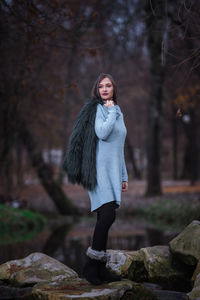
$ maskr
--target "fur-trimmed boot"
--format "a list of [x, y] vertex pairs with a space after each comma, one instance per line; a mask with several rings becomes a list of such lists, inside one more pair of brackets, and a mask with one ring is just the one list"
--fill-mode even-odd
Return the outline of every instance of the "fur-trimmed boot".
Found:
[[109, 271], [106, 267], [106, 262], [101, 261], [100, 263], [99, 274], [101, 280], [103, 281], [110, 282], [119, 281], [121, 280], [121, 276], [113, 273]]
[[106, 267], [106, 263], [108, 258], [108, 254], [104, 251], [99, 251], [95, 250], [90, 247], [89, 246], [86, 253], [89, 259], [85, 266], [83, 273], [83, 277], [84, 277], [91, 283], [95, 285], [98, 285], [104, 282], [109, 282], [120, 281], [121, 279], [122, 278], [118, 275], [114, 274], [107, 269]]
[[95, 250], [90, 247], [87, 250], [86, 255], [88, 256], [88, 260], [83, 270], [83, 277], [89, 282], [94, 285], [99, 285], [103, 283], [101, 279], [100, 278], [100, 265], [101, 261], [106, 261], [107, 259], [105, 251], [99, 251]]
[[99, 274], [99, 264], [100, 262], [94, 259], [92, 259], [88, 257], [88, 259], [84, 267], [83, 272], [83, 277], [90, 283], [94, 285], [99, 285], [103, 283], [100, 279]]

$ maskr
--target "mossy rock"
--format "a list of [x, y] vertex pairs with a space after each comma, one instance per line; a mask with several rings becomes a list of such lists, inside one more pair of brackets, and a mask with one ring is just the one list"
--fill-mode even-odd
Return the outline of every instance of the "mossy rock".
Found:
[[109, 256], [107, 267], [117, 274], [118, 274], [125, 278], [138, 282], [145, 281], [147, 278], [147, 272], [144, 265], [143, 257], [143, 253], [140, 252], [140, 250], [136, 251], [132, 251], [108, 250]]
[[188, 294], [190, 300], [200, 300], [200, 273], [199, 273], [196, 278], [195, 283], [194, 281], [194, 286], [191, 292], [189, 293]]
[[186, 291], [190, 288], [190, 279], [187, 275], [187, 272], [184, 272], [176, 267], [172, 262], [172, 257], [168, 246], [155, 246], [139, 249], [143, 253], [144, 261], [144, 265], [146, 270], [148, 274], [148, 281], [156, 283], [161, 284], [167, 289], [176, 289]]
[[198, 274], [200, 274], [200, 259], [199, 261], [194, 272], [192, 276], [192, 281], [195, 281]]
[[187, 226], [181, 233], [170, 242], [170, 250], [175, 257], [180, 260], [184, 263], [189, 265], [194, 266], [197, 264], [200, 259], [200, 221], [195, 220]]
[[150, 291], [141, 285], [133, 282], [129, 280], [123, 280], [118, 282], [114, 282], [97, 286], [93, 286], [83, 279], [78, 278], [71, 281], [65, 281], [58, 283], [40, 283], [35, 286], [34, 287], [28, 299], [33, 300], [59, 300], [80, 299], [85, 300], [92, 299], [105, 300], [120, 299], [127, 300], [131, 299], [138, 300], [147, 300], [145, 299], [153, 300], [157, 299]]
[[35, 284], [39, 282], [53, 281], [54, 282], [65, 279], [70, 279], [78, 277], [77, 273], [73, 270], [63, 264], [55, 259], [42, 253], [36, 253], [31, 254], [23, 259], [13, 260], [0, 265], [0, 280], [7, 280], [11, 282], [16, 286], [31, 285]]

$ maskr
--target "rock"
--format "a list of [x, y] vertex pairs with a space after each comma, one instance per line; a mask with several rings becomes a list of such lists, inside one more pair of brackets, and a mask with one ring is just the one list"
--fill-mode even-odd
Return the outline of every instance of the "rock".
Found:
[[0, 299], [16, 299], [22, 297], [20, 298], [30, 295], [30, 293], [32, 289], [32, 287], [16, 288], [17, 287], [8, 286], [4, 286], [0, 285]]
[[144, 260], [143, 252], [140, 250], [136, 251], [132, 251], [128, 252], [132, 259], [132, 263], [129, 269], [128, 276], [129, 276], [128, 278], [132, 280], [137, 282], [141, 282], [147, 280], [148, 276], [148, 273], [145, 267]]
[[155, 284], [147, 282], [143, 282], [142, 285], [151, 290], [153, 294], [157, 297], [158, 300], [187, 300], [189, 299], [186, 293], [182, 292], [173, 291], [169, 290], [163, 290], [162, 287], [157, 284]]
[[31, 294], [28, 299], [41, 300], [46, 300], [83, 299], [91, 299], [108, 300], [121, 299], [126, 300], [130, 299], [139, 300], [147, 300], [145, 299], [154, 300], [158, 299], [147, 289], [141, 285], [128, 280], [124, 280], [107, 284], [104, 284], [100, 286], [93, 286], [89, 284], [86, 280], [78, 278], [71, 281], [64, 281], [61, 283], [40, 283], [36, 285], [33, 289]]
[[173, 291], [165, 290], [157, 290], [153, 291], [153, 293], [158, 298], [156, 299], [163, 300], [187, 300], [188, 298], [187, 294], [182, 292]]
[[188, 294], [190, 300], [200, 300], [200, 273], [199, 273], [196, 278], [195, 283], [194, 281], [194, 286], [191, 292], [189, 293]]
[[198, 274], [200, 274], [200, 259], [199, 261], [194, 272], [192, 276], [192, 281], [196, 281], [195, 280]]
[[11, 281], [14, 285], [18, 285], [20, 286], [26, 284], [32, 285], [39, 282], [52, 281], [54, 282], [67, 279], [67, 280], [78, 277], [77, 273], [73, 270], [63, 264], [55, 259], [48, 256], [42, 253], [36, 253], [31, 254], [23, 259], [13, 260], [0, 265], [0, 280], [7, 280]]
[[99, 286], [94, 286], [90, 284], [84, 279], [80, 279], [74, 271], [56, 260], [42, 253], [33, 253], [23, 259], [15, 260], [6, 263], [0, 266], [0, 277], [3, 283], [7, 284], [7, 280], [10, 281], [10, 285], [6, 286], [0, 285], [0, 291], [5, 299], [10, 299], [4, 297], [10, 297], [16, 299], [23, 297], [24, 300], [40, 300], [44, 299], [44, 300], [79, 299], [118, 299], [129, 300], [127, 299], [144, 300], [148, 299], [152, 300], [158, 299], [146, 288], [142, 285], [126, 279], [121, 281], [107, 284], [106, 283]]
[[131, 257], [126, 251], [114, 250], [108, 250], [109, 256], [107, 264], [107, 268], [108, 267], [117, 274], [118, 274], [125, 277], [127, 275], [132, 262], [132, 258]]
[[172, 289], [176, 288], [181, 290], [183, 288], [187, 290], [190, 286], [190, 281], [185, 274], [176, 268], [172, 263], [172, 258], [168, 246], [154, 246], [152, 247], [142, 248], [139, 250], [143, 253], [144, 261], [144, 265], [147, 271], [148, 275], [148, 282], [154, 282], [162, 284], [166, 289]]
[[108, 250], [109, 254], [109, 258], [108, 260], [107, 267], [109, 268], [116, 273], [124, 277], [132, 280], [138, 282], [144, 281], [147, 277], [147, 273], [145, 268], [144, 266], [143, 257], [143, 253], [140, 252], [140, 250], [136, 251], [126, 251], [112, 250]]
[[200, 221], [195, 220], [187, 226], [181, 233], [170, 242], [170, 250], [175, 257], [179, 259], [186, 264], [193, 266], [195, 266], [200, 259]]
[[187, 270], [181, 270], [173, 263], [170, 251], [168, 246], [156, 246], [152, 247], [142, 248], [137, 251], [126, 251], [108, 250], [109, 254], [109, 259], [107, 265], [111, 270], [125, 278], [127, 278], [136, 282], [142, 282], [147, 281], [162, 284], [163, 287], [167, 289], [175, 289], [177, 288], [184, 292], [191, 290], [191, 285], [190, 278], [187, 274]]

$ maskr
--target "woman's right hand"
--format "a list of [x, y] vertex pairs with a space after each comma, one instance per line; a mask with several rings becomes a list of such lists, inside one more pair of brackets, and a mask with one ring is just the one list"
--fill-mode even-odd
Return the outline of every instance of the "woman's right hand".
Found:
[[104, 100], [104, 105], [108, 108], [112, 106], [114, 106], [114, 101], [112, 100]]

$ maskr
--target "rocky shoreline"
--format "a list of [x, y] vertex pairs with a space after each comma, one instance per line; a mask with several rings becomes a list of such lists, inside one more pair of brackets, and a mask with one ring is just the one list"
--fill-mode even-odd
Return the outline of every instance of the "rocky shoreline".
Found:
[[79, 278], [76, 272], [60, 262], [42, 253], [33, 253], [23, 259], [13, 260], [0, 265], [0, 299], [32, 299], [37, 300], [85, 299], [107, 299], [162, 300], [200, 300], [200, 221], [194, 220], [178, 235], [171, 241], [168, 246], [157, 246], [142, 248], [136, 251], [107, 250], [110, 254], [107, 266], [114, 272], [122, 276], [123, 280], [118, 282], [106, 283], [100, 286], [92, 286], [86, 280]]

